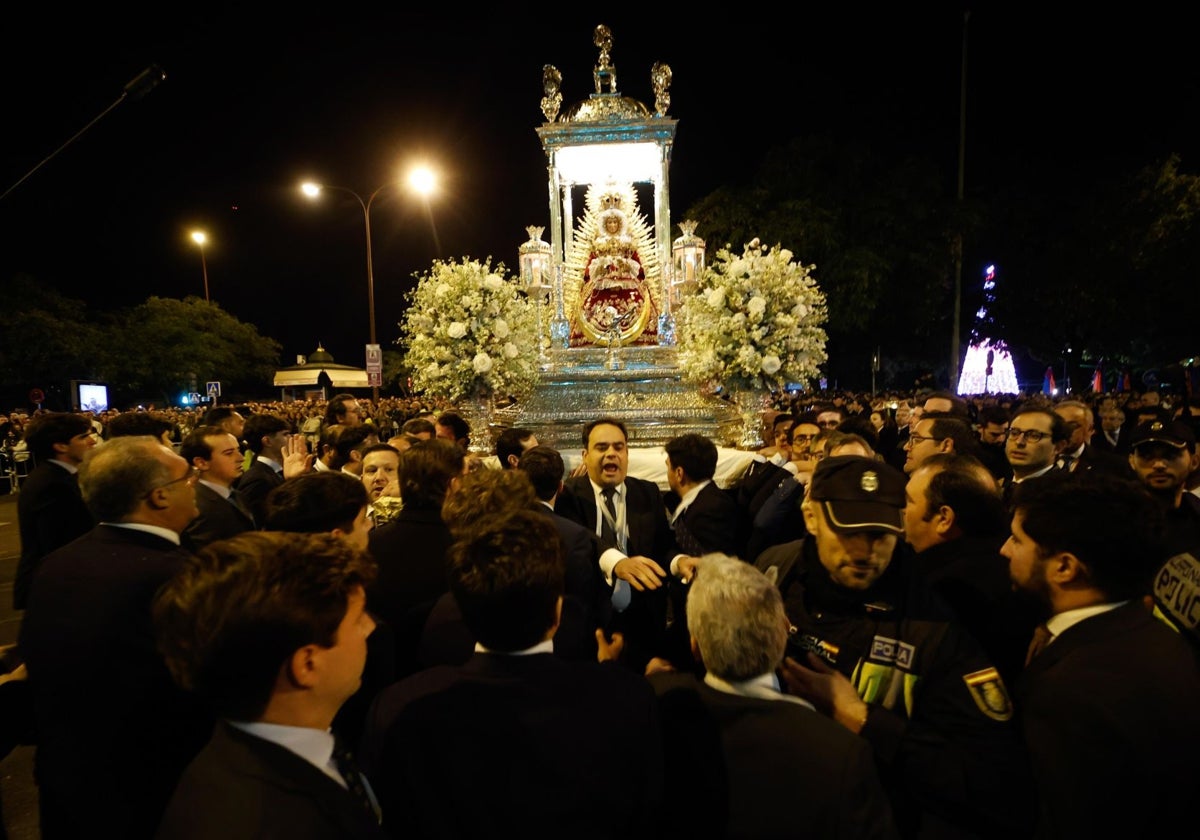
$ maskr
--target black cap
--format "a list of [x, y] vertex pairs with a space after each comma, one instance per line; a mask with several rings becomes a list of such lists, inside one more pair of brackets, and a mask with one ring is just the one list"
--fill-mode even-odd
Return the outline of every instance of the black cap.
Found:
[[1131, 447], [1135, 447], [1143, 443], [1163, 443], [1179, 449], [1187, 448], [1194, 450], [1196, 443], [1195, 432], [1187, 422], [1180, 420], [1167, 421], [1161, 420], [1154, 420], [1141, 423], [1136, 427], [1131, 437]]
[[905, 505], [906, 476], [902, 472], [879, 460], [856, 455], [829, 456], [819, 462], [810, 481], [809, 498], [823, 505], [827, 521], [837, 532], [848, 533], [883, 530], [898, 534], [903, 533], [903, 509]]

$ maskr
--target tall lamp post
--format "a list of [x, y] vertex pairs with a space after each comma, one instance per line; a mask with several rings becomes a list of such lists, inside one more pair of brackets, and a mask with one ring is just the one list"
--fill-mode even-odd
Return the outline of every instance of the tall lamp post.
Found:
[[[365, 198], [354, 190], [342, 186], [326, 185], [310, 181], [302, 183], [301, 190], [308, 199], [316, 199], [323, 190], [333, 190], [348, 194], [356, 200], [362, 209], [366, 244], [366, 257], [368, 292], [369, 330], [369, 344], [377, 345], [372, 247], [370, 223], [370, 211], [376, 197], [387, 187], [393, 185], [393, 181], [384, 182]], [[434, 189], [434, 177], [429, 170], [414, 170], [409, 179], [413, 188], [421, 191], [424, 195], [428, 195]], [[372, 388], [372, 401], [377, 405], [379, 397], [379, 387], [376, 383]], [[427, 173], [419, 178], [416, 174], [419, 171]]]
[[199, 248], [201, 257], [205, 296], [206, 302], [211, 302], [210, 298], [205, 253], [205, 246], [208, 240], [207, 236], [204, 231], [197, 230], [193, 230], [190, 235], [192, 240], [196, 243]]

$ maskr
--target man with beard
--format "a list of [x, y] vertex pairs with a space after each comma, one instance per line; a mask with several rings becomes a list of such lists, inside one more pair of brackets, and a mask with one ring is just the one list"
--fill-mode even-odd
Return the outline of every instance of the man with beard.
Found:
[[1155, 421], [1138, 425], [1131, 438], [1132, 446], [1129, 463], [1152, 496], [1159, 501], [1165, 516], [1165, 563], [1155, 575], [1152, 585], [1155, 614], [1191, 641], [1200, 656], [1200, 541], [1200, 497], [1185, 490], [1188, 475], [1200, 465], [1194, 432], [1186, 421]]
[[1014, 585], [1034, 598], [1049, 617], [1038, 629], [1029, 649], [1029, 660], [1015, 690], [1039, 796], [1036, 837], [1136, 836], [1169, 838], [1194, 821], [1192, 795], [1200, 782], [1195, 756], [1200, 752], [1200, 674], [1187, 644], [1147, 610], [1140, 598], [1158, 561], [1162, 508], [1137, 484], [1094, 472], [1064, 473], [1036, 481], [1018, 496], [1010, 537], [1003, 548]]
[[911, 837], [966, 832], [1001, 837], [1027, 833], [1027, 771], [1004, 681], [979, 645], [914, 573], [911, 547], [902, 542], [905, 476], [877, 459], [848, 455], [825, 457], [817, 467], [801, 507], [810, 537], [766, 549], [755, 562], [780, 588], [793, 630], [782, 674], [790, 690], [870, 742], [902, 836]]

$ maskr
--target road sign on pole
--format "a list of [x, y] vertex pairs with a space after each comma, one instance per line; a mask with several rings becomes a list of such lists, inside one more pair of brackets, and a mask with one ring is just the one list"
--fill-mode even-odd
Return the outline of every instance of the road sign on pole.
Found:
[[213, 401], [215, 403], [217, 398], [221, 395], [220, 381], [210, 381], [206, 383], [206, 388], [207, 394]]
[[368, 385], [374, 387], [378, 387], [382, 385], [382, 354], [381, 345], [377, 344], [366, 344], [366, 369], [368, 380]]

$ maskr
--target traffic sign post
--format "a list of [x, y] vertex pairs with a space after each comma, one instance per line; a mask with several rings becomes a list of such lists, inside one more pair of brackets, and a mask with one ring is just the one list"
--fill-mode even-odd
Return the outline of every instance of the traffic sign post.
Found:
[[[376, 389], [382, 385], [382, 352], [381, 345], [377, 344], [366, 344], [366, 369], [369, 385]], [[378, 395], [376, 391], [375, 397], [376, 401]]]
[[206, 383], [206, 389], [208, 397], [212, 400], [212, 404], [216, 406], [217, 400], [221, 393], [220, 382], [218, 381], [210, 381]]

